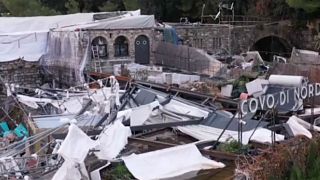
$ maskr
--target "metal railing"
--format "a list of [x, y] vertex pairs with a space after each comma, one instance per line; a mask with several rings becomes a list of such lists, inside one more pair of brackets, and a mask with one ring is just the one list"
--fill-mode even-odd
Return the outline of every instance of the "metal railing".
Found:
[[246, 25], [253, 25], [262, 23], [266, 23], [271, 22], [271, 18], [266, 18], [255, 16], [250, 16], [234, 15], [236, 16], [228, 15], [224, 15], [215, 20], [215, 16], [211, 15], [203, 15], [202, 18], [204, 23], [215, 23], [222, 24], [239, 25], [237, 26]]

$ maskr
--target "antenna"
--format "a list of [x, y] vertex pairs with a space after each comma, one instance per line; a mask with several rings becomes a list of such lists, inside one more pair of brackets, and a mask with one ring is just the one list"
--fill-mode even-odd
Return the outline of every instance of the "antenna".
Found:
[[221, 13], [220, 9], [219, 11], [216, 15], [214, 19], [215, 20], [219, 18]]
[[203, 19], [204, 11], [206, 4], [203, 4], [202, 8], [201, 17], [201, 25], [203, 23]]

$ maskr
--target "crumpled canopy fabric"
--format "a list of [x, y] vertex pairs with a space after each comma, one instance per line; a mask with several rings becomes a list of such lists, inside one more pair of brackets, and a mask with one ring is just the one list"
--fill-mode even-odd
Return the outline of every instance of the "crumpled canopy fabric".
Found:
[[[217, 140], [221, 133], [222, 133], [223, 129], [216, 128], [203, 125], [192, 125], [188, 126], [181, 126], [177, 127], [180, 131], [195, 138], [199, 140]], [[271, 135], [271, 131], [267, 129], [263, 128], [257, 128], [252, 137], [250, 138], [254, 130], [243, 132], [242, 137], [242, 144], [248, 144], [250, 140], [254, 140], [255, 141], [262, 143], [270, 143], [272, 142]], [[238, 140], [238, 132], [236, 131], [226, 130], [219, 140], [219, 142], [226, 142], [230, 139]], [[284, 140], [284, 136], [280, 134], [276, 134], [276, 141], [280, 141]]]
[[88, 177], [88, 174], [84, 164], [85, 163], [81, 163], [79, 164], [69, 160], [66, 160], [62, 165], [57, 171], [53, 177], [52, 180], [80, 180], [82, 179], [82, 175]]
[[149, 118], [152, 113], [152, 111], [155, 107], [160, 106], [159, 102], [157, 101], [155, 101], [149, 104], [143, 105], [142, 105], [138, 107], [132, 109], [132, 111], [130, 115], [130, 124], [131, 126], [135, 126], [144, 124], [145, 121]]
[[129, 127], [125, 127], [121, 122], [122, 121], [116, 121], [112, 124], [107, 126], [102, 132], [99, 136], [97, 141], [98, 145], [95, 148], [101, 151], [95, 152], [95, 154], [99, 159], [110, 160], [114, 159], [121, 151], [125, 146], [128, 142], [128, 137], [132, 135]]
[[291, 116], [290, 119], [294, 119], [296, 121], [305, 128], [307, 129], [311, 129], [311, 126], [313, 129], [315, 131], [320, 132], [320, 127], [315, 125], [313, 125], [313, 127], [311, 125], [311, 124], [301, 119], [296, 116]]
[[67, 135], [65, 139], [62, 143], [60, 149], [58, 150], [58, 154], [59, 154], [66, 160], [70, 160], [74, 162], [81, 163], [83, 163], [90, 149], [93, 149], [97, 144], [97, 143], [84, 133], [80, 128], [73, 124], [69, 125], [69, 130]]
[[176, 100], [171, 100], [170, 103], [169, 103], [164, 106], [163, 106], [165, 110], [167, 110], [171, 112], [188, 115], [197, 117], [201, 118], [202, 117], [206, 118], [209, 114], [207, 111], [201, 110], [201, 109]]
[[145, 180], [160, 179], [174, 177], [181, 175], [188, 172], [204, 169], [213, 169], [226, 167], [223, 163], [208, 159], [202, 156], [197, 147], [193, 144], [188, 144], [165, 149], [161, 150], [154, 151], [142, 154], [137, 155], [133, 154], [127, 157], [122, 157], [128, 170], [132, 173], [134, 177], [141, 180]]
[[96, 149], [100, 151], [95, 153], [99, 159], [111, 160], [116, 157], [125, 146], [128, 142], [127, 138], [131, 135], [131, 131], [129, 127], [124, 127], [121, 121], [117, 121], [112, 124], [106, 127], [104, 131], [99, 135], [98, 140], [94, 141], [88, 136], [79, 128], [76, 125], [72, 124], [69, 127], [69, 131], [65, 139], [62, 143], [57, 153], [63, 157], [65, 161], [63, 164], [55, 174], [52, 180], [78, 180], [82, 179], [82, 176], [88, 177], [88, 174], [84, 164], [84, 161], [90, 149]]
[[39, 107], [37, 103], [44, 103], [42, 104], [52, 103], [53, 100], [45, 98], [38, 98], [22, 95], [17, 95], [17, 97], [18, 101], [34, 109], [37, 109]]
[[63, 100], [53, 100], [51, 104], [59, 109], [60, 109], [65, 113], [71, 114], [75, 114], [79, 112], [82, 108], [81, 98], [77, 97], [70, 97], [72, 98], [67, 98]]
[[288, 124], [294, 136], [303, 135], [309, 138], [310, 140], [312, 137], [312, 136], [311, 132], [306, 129], [303, 125], [299, 124], [297, 120], [295, 119], [297, 118], [294, 118], [290, 117], [288, 121], [285, 123]]

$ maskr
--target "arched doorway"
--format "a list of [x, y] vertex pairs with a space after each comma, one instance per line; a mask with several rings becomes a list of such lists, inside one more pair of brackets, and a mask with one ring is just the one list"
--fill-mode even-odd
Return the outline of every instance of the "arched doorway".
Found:
[[[91, 55], [96, 56], [98, 55], [99, 58], [107, 58], [108, 56], [107, 44], [107, 40], [103, 37], [101, 36], [97, 36], [99, 37], [95, 37], [92, 41], [92, 45], [91, 43], [92, 48], [92, 52], [93, 54]], [[93, 53], [97, 53], [97, 55], [96, 55]]]
[[150, 62], [150, 45], [148, 37], [145, 36], [145, 35], [141, 35], [137, 37], [135, 41], [135, 62], [139, 64], [149, 64]]
[[129, 51], [128, 46], [129, 48], [128, 39], [124, 36], [120, 36], [115, 39], [114, 48], [115, 48], [115, 52], [114, 56], [117, 57], [122, 57], [129, 56]]
[[273, 56], [276, 55], [286, 57], [290, 57], [291, 53], [292, 46], [284, 39], [276, 36], [267, 36], [255, 42], [254, 44], [251, 48], [252, 51], [259, 51], [260, 54], [264, 61], [273, 61]]

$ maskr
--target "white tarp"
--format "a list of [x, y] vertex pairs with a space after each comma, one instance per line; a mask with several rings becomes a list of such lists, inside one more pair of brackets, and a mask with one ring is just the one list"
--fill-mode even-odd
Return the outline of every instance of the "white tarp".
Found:
[[79, 13], [75, 14], [64, 15], [50, 16], [46, 16], [24, 17], [0, 17], [0, 35], [6, 35], [18, 32], [25, 33], [37, 32], [42, 31], [49, 32], [50, 29], [60, 28], [63, 27], [73, 25], [85, 23], [94, 21], [93, 20], [93, 15], [97, 13]]
[[60, 149], [58, 150], [58, 154], [59, 154], [66, 160], [70, 160], [74, 162], [81, 163], [83, 163], [90, 149], [92, 149], [96, 146], [96, 142], [89, 137], [79, 128], [76, 125], [72, 124], [69, 126], [69, 130], [67, 135], [65, 139], [62, 143]]
[[52, 180], [79, 180], [83, 179], [82, 176], [84, 176], [88, 178], [88, 174], [86, 169], [84, 163], [81, 163], [79, 164], [69, 160], [65, 160], [65, 161], [62, 165], [53, 176]]
[[83, 179], [83, 175], [87, 178], [89, 177], [84, 164], [84, 161], [90, 149], [95, 149], [100, 151], [95, 153], [99, 159], [103, 159], [110, 160], [116, 157], [125, 146], [127, 143], [127, 138], [131, 135], [131, 131], [129, 127], [124, 127], [120, 120], [115, 122], [115, 123], [106, 127], [99, 136], [98, 140], [94, 141], [88, 136], [79, 128], [75, 124], [70, 124], [68, 133], [65, 139], [62, 143], [57, 153], [63, 157], [65, 161], [63, 164], [55, 174], [52, 180], [78, 180]]
[[[192, 125], [188, 126], [181, 126], [177, 127], [180, 131], [195, 138], [199, 140], [217, 140], [221, 133], [222, 133], [223, 129], [216, 128], [203, 125]], [[251, 140], [250, 137], [252, 134], [254, 130], [243, 132], [242, 137], [242, 144], [248, 144], [250, 140], [257, 141], [257, 142], [264, 143], [270, 143], [272, 142], [271, 135], [271, 131], [267, 129], [263, 128], [257, 128], [257, 129], [251, 138]], [[238, 133], [239, 132], [235, 131], [226, 130], [219, 140], [219, 142], [227, 142], [231, 137], [231, 139], [238, 140]], [[276, 134], [276, 141], [280, 141], [284, 140], [284, 136], [279, 134]]]
[[147, 180], [168, 178], [178, 176], [188, 172], [204, 169], [211, 169], [222, 168], [226, 166], [222, 163], [218, 162], [203, 157], [197, 148], [194, 144], [188, 144], [156, 151], [146, 153], [137, 155], [133, 154], [127, 157], [122, 157], [128, 170], [132, 173], [135, 178], [142, 180]]
[[48, 34], [50, 29], [80, 24], [87, 22], [92, 22], [94, 13], [80, 13], [76, 14], [53, 16], [48, 16], [26, 17], [0, 17], [0, 62], [12, 61], [17, 59], [22, 58], [27, 61], [37, 61], [46, 53], [48, 38]]
[[57, 153], [63, 157], [65, 161], [55, 174], [52, 180], [78, 180], [82, 179], [82, 176], [88, 177], [88, 174], [84, 165], [84, 161], [90, 149], [93, 149], [97, 143], [89, 137], [79, 128], [75, 124], [71, 124], [67, 135], [65, 139], [62, 143]]
[[[4, 62], [21, 58], [27, 61], [38, 61], [41, 57], [46, 51], [47, 40], [48, 34], [47, 32], [31, 32], [29, 33], [22, 34], [6, 35], [1, 35], [0, 33], [0, 62]], [[20, 28], [23, 29], [25, 28]]]
[[125, 127], [121, 122], [122, 121], [117, 121], [112, 124], [107, 126], [102, 132], [99, 136], [98, 140], [97, 141], [98, 145], [97, 145], [96, 149], [100, 150], [99, 152], [95, 152], [95, 153], [99, 159], [107, 160], [111, 160], [115, 158], [118, 155], [128, 142], [128, 137], [132, 135], [129, 127]]
[[127, 16], [112, 18], [98, 21], [81, 25], [73, 26], [68, 27], [59, 29], [57, 30], [68, 31], [73, 31], [76, 29], [126, 29], [147, 28], [151, 28], [155, 26], [155, 20], [153, 15], [135, 15], [131, 16]]

